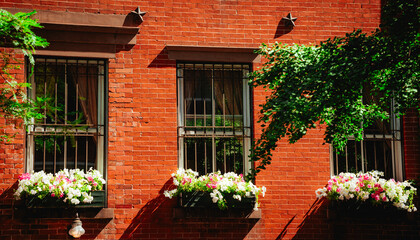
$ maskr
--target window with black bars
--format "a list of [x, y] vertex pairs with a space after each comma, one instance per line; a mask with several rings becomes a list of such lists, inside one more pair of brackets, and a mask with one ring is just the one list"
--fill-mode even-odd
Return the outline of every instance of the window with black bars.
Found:
[[32, 88], [28, 95], [33, 98], [41, 98], [45, 100], [44, 109], [40, 110], [46, 117], [39, 120], [34, 120], [33, 124], [29, 126], [27, 136], [27, 169], [36, 171], [55, 172], [65, 168], [71, 169], [76, 168], [87, 170], [92, 167], [103, 172], [104, 142], [105, 91], [106, 69], [105, 60], [62, 58], [35, 57], [34, 71], [30, 78]]
[[378, 120], [372, 123], [364, 132], [362, 141], [357, 141], [353, 138], [350, 138], [344, 150], [340, 153], [332, 149], [331, 165], [332, 167], [331, 175], [337, 175], [341, 172], [364, 172], [372, 170], [378, 170], [384, 172], [385, 178], [394, 178], [399, 180], [403, 180], [402, 163], [403, 159], [402, 146], [401, 119], [397, 118], [396, 117], [391, 109], [389, 109], [390, 115], [390, 119], [382, 121], [383, 120]]
[[249, 170], [250, 166], [248, 159], [251, 136], [250, 103], [250, 90], [247, 83], [247, 79], [251, 66], [247, 64], [186, 63], [177, 63], [178, 96], [178, 127], [180, 167], [193, 169], [201, 174], [206, 174], [214, 171], [243, 173]]

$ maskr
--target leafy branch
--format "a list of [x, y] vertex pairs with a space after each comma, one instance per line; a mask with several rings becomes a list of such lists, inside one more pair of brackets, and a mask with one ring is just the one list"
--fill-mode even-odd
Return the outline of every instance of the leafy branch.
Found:
[[263, 129], [261, 137], [255, 141], [251, 156], [251, 161], [259, 161], [259, 166], [252, 170], [251, 178], [271, 163], [272, 155], [280, 139], [287, 138], [290, 143], [294, 143], [303, 137], [309, 129], [315, 128], [320, 124], [326, 126], [324, 142], [332, 144], [337, 150], [342, 150], [352, 135], [357, 141], [362, 139], [364, 129], [376, 120], [390, 119], [388, 108], [392, 107], [396, 116], [401, 116], [409, 109], [414, 107], [420, 109], [419, 53], [420, 25], [419, 7], [416, 0], [397, 0], [388, 2], [383, 9], [383, 18], [381, 28], [368, 35], [357, 29], [345, 36], [326, 40], [315, 46], [276, 44], [269, 46], [263, 44], [256, 52], [267, 59], [263, 67], [250, 74], [250, 85], [254, 87], [262, 87], [271, 93], [261, 107], [259, 122]]
[[[0, 74], [1, 78], [0, 87], [0, 117], [2, 117], [14, 120], [16, 126], [20, 126], [19, 119], [22, 120], [25, 125], [29, 123], [29, 119], [34, 118], [39, 119], [45, 117], [38, 111], [44, 107], [43, 100], [38, 101], [34, 101], [28, 98], [26, 94], [26, 88], [30, 87], [30, 83], [20, 83], [16, 81], [12, 72], [16, 70], [20, 69], [19, 60], [14, 57], [14, 54], [7, 51], [1, 51], [0, 56]], [[28, 13], [20, 13], [12, 14], [0, 8], [0, 46], [5, 47], [12, 47], [21, 50], [28, 59], [33, 67], [34, 62], [33, 54], [36, 47], [44, 47], [48, 46], [46, 40], [34, 34], [32, 29], [42, 27], [37, 22], [29, 17], [36, 13], [35, 11]], [[5, 132], [0, 135], [0, 141], [9, 140], [13, 137]], [[32, 67], [30, 74], [32, 73]]]

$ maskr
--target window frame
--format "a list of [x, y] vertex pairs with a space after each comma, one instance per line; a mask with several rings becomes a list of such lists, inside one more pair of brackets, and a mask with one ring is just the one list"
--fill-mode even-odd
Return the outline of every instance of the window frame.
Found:
[[[98, 84], [97, 111], [97, 124], [98, 137], [101, 138], [96, 146], [97, 156], [95, 162], [95, 167], [103, 176], [106, 180], [107, 172], [107, 167], [108, 131], [108, 72], [108, 59], [100, 58], [72, 57], [62, 56], [35, 55], [34, 59], [45, 59], [45, 63], [49, 60], [62, 61], [67, 65], [69, 61], [103, 61], [103, 84]], [[34, 171], [35, 157], [35, 145], [34, 136], [40, 132], [48, 132], [46, 131], [40, 131], [36, 129], [36, 125], [33, 118], [31, 124], [27, 126], [27, 130], [25, 136], [25, 172], [29, 172]], [[25, 62], [27, 81], [33, 86], [35, 86], [35, 67], [29, 63], [27, 58]], [[29, 99], [33, 99], [35, 95], [36, 87], [30, 87], [27, 92]], [[60, 132], [56, 130], [61, 128], [53, 128], [43, 127], [52, 132]], [[90, 134], [92, 130], [87, 129], [85, 134]], [[88, 170], [88, 166], [86, 165], [84, 170]], [[65, 162], [63, 167], [67, 168]], [[33, 71], [31, 71], [31, 67], [33, 67]], [[55, 169], [53, 170], [57, 171], [60, 169]], [[65, 77], [67, 78], [67, 72]]]
[[[189, 135], [182, 129], [186, 127], [184, 120], [185, 112], [184, 103], [184, 76], [180, 77], [179, 72], [179, 64], [185, 64], [204, 65], [209, 64], [213, 65], [213, 69], [215, 64], [226, 65], [248, 65], [249, 74], [252, 70], [253, 64], [249, 62], [233, 62], [199, 61], [176, 61], [176, 73], [177, 95], [177, 131], [178, 153], [178, 168], [185, 168], [185, 154], [184, 139], [190, 137], [196, 136], [205, 138], [207, 137], [212, 138], [217, 138], [217, 135], [197, 135], [195, 134]], [[253, 133], [253, 91], [244, 77], [243, 79], [242, 87], [243, 97], [243, 135], [241, 132], [240, 136], [243, 137], [243, 173], [247, 175], [253, 167], [253, 165], [249, 158], [252, 145]], [[211, 166], [213, 172], [217, 170], [216, 155], [217, 154], [212, 154], [212, 162]], [[212, 151], [215, 153], [215, 146], [212, 142]], [[214, 85], [212, 88], [212, 95], [214, 99]], [[214, 106], [213, 106], [212, 116], [215, 115], [214, 110]], [[232, 135], [233, 138], [238, 135]], [[207, 168], [205, 168], [206, 172]]]
[[[361, 163], [362, 169], [356, 169], [359, 173], [360, 171], [365, 172], [370, 170], [365, 169], [365, 157], [364, 150], [366, 147], [364, 143], [370, 141], [374, 142], [387, 141], [387, 140], [391, 141], [391, 152], [392, 178], [401, 181], [405, 179], [404, 159], [403, 136], [403, 121], [402, 117], [398, 118], [397, 117], [394, 110], [394, 100], [391, 104], [390, 112], [390, 134], [380, 133], [367, 133], [363, 132], [363, 139], [360, 141], [356, 141], [353, 135], [347, 140], [354, 141], [355, 145], [358, 144], [360, 145], [361, 155]], [[330, 144], [330, 176], [339, 175], [338, 168], [338, 153], [335, 152], [334, 148]], [[346, 161], [345, 163], [347, 172], [349, 171], [348, 167], [348, 163], [347, 144], [345, 150]]]

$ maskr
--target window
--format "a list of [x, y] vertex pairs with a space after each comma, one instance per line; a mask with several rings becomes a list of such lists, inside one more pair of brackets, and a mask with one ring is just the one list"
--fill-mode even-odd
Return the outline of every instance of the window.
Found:
[[391, 115], [389, 121], [382, 121], [378, 120], [365, 129], [362, 141], [355, 141], [354, 138], [349, 140], [347, 145], [342, 154], [339, 154], [333, 150], [331, 156], [331, 174], [336, 175], [342, 172], [364, 172], [372, 170], [384, 171], [385, 178], [394, 178], [398, 180], [403, 180], [402, 151], [401, 140], [402, 136], [401, 129], [401, 122], [390, 109]]
[[30, 79], [32, 88], [28, 95], [33, 98], [38, 97], [46, 99], [43, 111], [46, 118], [34, 121], [28, 130], [26, 149], [27, 171], [35, 171], [56, 172], [64, 168], [77, 168], [86, 170], [92, 167], [103, 173], [104, 157], [105, 106], [106, 66], [105, 60], [52, 58], [36, 57], [34, 71]]
[[250, 91], [247, 81], [247, 77], [251, 67], [247, 64], [213, 64], [179, 63], [177, 67], [178, 95], [178, 119], [179, 167], [190, 168], [202, 174], [210, 173], [214, 171], [244, 173], [250, 169], [250, 164], [248, 160], [251, 136], [250, 105]]

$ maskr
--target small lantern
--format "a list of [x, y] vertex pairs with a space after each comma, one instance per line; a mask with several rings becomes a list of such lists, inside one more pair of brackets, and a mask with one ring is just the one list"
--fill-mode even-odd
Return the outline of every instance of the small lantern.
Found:
[[76, 219], [74, 220], [72, 224], [72, 228], [69, 231], [69, 235], [73, 237], [74, 238], [80, 238], [85, 232], [85, 231], [82, 226], [82, 222], [79, 217], [77, 212], [76, 215]]

